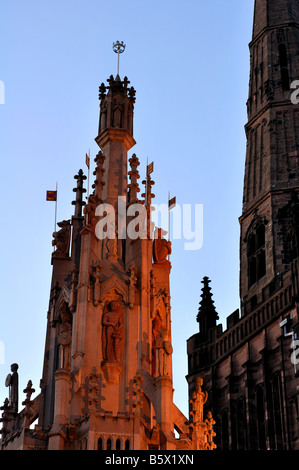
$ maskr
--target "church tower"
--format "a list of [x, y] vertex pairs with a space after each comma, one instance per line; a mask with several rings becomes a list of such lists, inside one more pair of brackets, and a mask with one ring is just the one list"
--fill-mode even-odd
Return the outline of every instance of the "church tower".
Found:
[[[81, 169], [75, 177], [76, 181], [73, 218], [59, 223], [60, 230], [54, 233], [52, 261], [53, 269], [48, 318], [41, 392], [36, 401], [28, 401], [32, 411], [31, 422], [38, 414], [39, 420], [34, 432], [30, 431], [31, 441], [25, 439], [20, 443], [20, 433], [13, 438], [15, 430], [26, 422], [17, 416], [5, 425], [5, 438], [2, 442], [2, 448], [38, 446], [50, 450], [140, 450], [213, 449], [213, 419], [211, 414], [204, 416], [203, 409], [207, 397], [202, 391], [202, 382], [196, 383], [190, 403], [190, 415], [187, 419], [173, 402], [173, 380], [170, 291], [169, 287], [171, 243], [162, 236], [162, 230], [151, 222], [151, 202], [154, 197], [150, 164], [144, 180], [144, 193], [140, 190], [138, 168], [140, 164], [137, 154], [128, 155], [129, 150], [134, 146], [133, 123], [135, 91], [126, 77], [122, 80], [117, 72], [116, 77], [110, 76], [106, 86], [103, 82], [99, 88], [100, 109], [98, 134], [95, 140], [99, 147], [95, 162], [93, 191], [87, 198], [87, 202], [83, 201], [85, 176]], [[8, 416], [10, 403], [6, 403], [4, 419]]]
[[241, 232], [240, 249], [240, 293], [243, 315], [247, 314], [253, 304], [259, 301], [265, 286], [271, 282], [278, 283], [281, 275], [290, 264], [293, 256], [285, 234], [290, 231], [292, 221], [281, 211], [292, 199], [299, 187], [299, 109], [291, 101], [291, 83], [299, 78], [299, 32], [299, 0], [256, 0], [254, 15], [253, 36], [250, 46], [250, 72], [249, 95], [247, 104], [248, 114], [248, 122], [246, 126], [247, 147], [245, 171], [242, 215], [240, 219]]
[[255, 0], [252, 40], [249, 45], [250, 59], [249, 97], [247, 102], [248, 122], [245, 127], [247, 142], [245, 167], [242, 214], [240, 218], [240, 308], [228, 316], [224, 332], [221, 324], [216, 324], [215, 310], [204, 278], [205, 293], [197, 317], [201, 331], [188, 339], [188, 380], [191, 392], [197, 377], [203, 378], [204, 390], [208, 392], [208, 405], [216, 422], [216, 444], [219, 449], [234, 450], [299, 449], [298, 406], [299, 375], [298, 370], [299, 306], [298, 302], [299, 286], [298, 270], [299, 250], [299, 109], [292, 98], [293, 83], [299, 79], [299, 0]]

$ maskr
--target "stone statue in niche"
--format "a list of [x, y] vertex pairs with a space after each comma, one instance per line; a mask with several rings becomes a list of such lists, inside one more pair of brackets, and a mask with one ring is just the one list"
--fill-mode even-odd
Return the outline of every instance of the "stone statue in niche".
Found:
[[158, 311], [152, 321], [152, 374], [155, 375], [156, 371], [156, 362], [157, 362], [155, 346], [159, 335], [159, 333], [163, 327], [162, 324], [162, 320]]
[[155, 231], [153, 252], [154, 254], [154, 260], [155, 264], [162, 264], [166, 262], [167, 262], [167, 258], [171, 253], [171, 242], [163, 238], [163, 234], [167, 233], [163, 231], [160, 227]]
[[94, 195], [90, 195], [89, 198], [88, 202], [84, 208], [83, 210], [85, 217], [85, 224], [88, 226], [95, 226], [96, 222], [95, 213], [97, 205], [97, 197]]
[[65, 220], [56, 224], [60, 227], [59, 231], [53, 233], [54, 240], [53, 240], [51, 245], [56, 246], [56, 250], [53, 254], [53, 256], [68, 256], [69, 254], [70, 241], [71, 233], [71, 229], [70, 220]]
[[105, 104], [104, 104], [102, 105], [101, 106], [101, 110], [100, 127], [100, 132], [106, 129], [107, 125], [106, 121], [107, 117], [107, 108]]
[[6, 378], [5, 385], [10, 388], [9, 389], [9, 406], [11, 407], [11, 411], [16, 412], [18, 412], [18, 380], [19, 382], [18, 375], [18, 371], [17, 373], [18, 367], [19, 367], [17, 363], [13, 363], [12, 365], [11, 363], [11, 374], [8, 374]]
[[121, 124], [122, 114], [121, 108], [118, 104], [116, 107], [115, 105], [113, 116], [113, 127], [117, 128], [121, 128]]
[[159, 333], [158, 338], [155, 345], [156, 353], [156, 377], [169, 375], [168, 357], [172, 354], [173, 350], [171, 343], [167, 339], [168, 333], [166, 329], [162, 329]]
[[123, 335], [123, 310], [120, 304], [116, 301], [111, 301], [109, 305], [104, 308], [102, 320], [102, 324], [103, 328], [102, 333], [102, 353], [104, 362], [118, 364], [121, 359], [121, 346]]
[[114, 238], [106, 238], [105, 244], [107, 256], [108, 258], [111, 257], [117, 257], [117, 239], [116, 237]]
[[71, 316], [66, 308], [62, 313], [61, 316], [62, 323], [60, 324], [59, 331], [58, 339], [59, 349], [59, 369], [69, 370], [71, 366], [71, 352], [70, 350], [72, 330], [71, 321]]
[[193, 391], [191, 400], [189, 401], [192, 405], [192, 411], [189, 413], [192, 415], [193, 419], [193, 426], [195, 426], [203, 422], [203, 409], [204, 405], [206, 402], [208, 397], [208, 393], [202, 391], [203, 380], [200, 376], [196, 380], [196, 386], [195, 391]]

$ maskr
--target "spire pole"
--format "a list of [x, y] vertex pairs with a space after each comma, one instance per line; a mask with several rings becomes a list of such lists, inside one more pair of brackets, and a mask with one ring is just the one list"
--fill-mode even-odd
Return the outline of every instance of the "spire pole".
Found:
[[56, 192], [55, 207], [55, 213], [54, 228], [54, 232], [56, 231], [57, 217], [57, 206], [58, 190], [58, 184], [56, 181]]
[[124, 52], [126, 45], [122, 42], [124, 41], [118, 42], [120, 41], [115, 41], [117, 42], [113, 43], [113, 51], [118, 54], [117, 69], [117, 76], [119, 76], [119, 55]]

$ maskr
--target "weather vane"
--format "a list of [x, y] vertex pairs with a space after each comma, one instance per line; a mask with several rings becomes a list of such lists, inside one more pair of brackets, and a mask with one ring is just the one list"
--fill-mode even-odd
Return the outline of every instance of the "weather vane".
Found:
[[119, 75], [119, 55], [124, 52], [126, 45], [122, 42], [124, 41], [118, 42], [120, 41], [115, 41], [117, 42], [113, 43], [113, 50], [118, 56], [117, 71], [117, 75]]

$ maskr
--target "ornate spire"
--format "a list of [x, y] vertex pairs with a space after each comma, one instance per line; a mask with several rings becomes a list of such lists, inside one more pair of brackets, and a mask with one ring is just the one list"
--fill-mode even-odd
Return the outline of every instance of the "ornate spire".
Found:
[[153, 227], [152, 228], [151, 218], [151, 212], [153, 209], [151, 205], [151, 202], [154, 197], [155, 199], [155, 194], [152, 193], [152, 187], [155, 183], [151, 178], [151, 174], [147, 171], [146, 179], [141, 182], [145, 185], [145, 191], [141, 196], [146, 199], [143, 201], [145, 205], [147, 212], [147, 233], [149, 238], [151, 238], [152, 232], [151, 234]]
[[214, 305], [214, 301], [212, 300], [212, 296], [211, 289], [209, 285], [210, 281], [208, 277], [204, 277], [202, 282], [203, 284], [200, 305], [197, 316], [196, 318], [200, 325], [200, 332], [202, 336], [206, 336], [208, 330], [216, 326], [216, 322], [219, 318]]
[[145, 205], [149, 207], [151, 205], [151, 201], [154, 197], [155, 199], [155, 194], [152, 193], [152, 186], [156, 183], [151, 179], [151, 175], [149, 173], [146, 177], [146, 179], [142, 181], [142, 185], [143, 183], [145, 186], [145, 193], [141, 193], [143, 194], [141, 196], [145, 198]]
[[137, 154], [133, 154], [129, 161], [131, 169], [128, 173], [130, 180], [130, 184], [128, 184], [129, 192], [129, 203], [137, 203], [138, 201], [137, 193], [140, 192], [139, 183], [138, 185], [138, 180], [140, 177], [139, 173], [137, 169], [140, 164], [139, 160], [136, 155]]
[[82, 215], [82, 207], [86, 204], [83, 200], [83, 195], [86, 191], [86, 190], [83, 186], [83, 181], [86, 180], [86, 176], [83, 174], [83, 170], [81, 168], [76, 176], [73, 178], [77, 180], [77, 187], [73, 188], [73, 192], [77, 193], [76, 194], [76, 198], [75, 201], [72, 201], [72, 204], [75, 205], [75, 217], [81, 217]]
[[[129, 131], [133, 136], [133, 115], [136, 90], [132, 87], [128, 88], [129, 81], [126, 76], [122, 82], [118, 76], [114, 78], [112, 74], [107, 81], [109, 85], [105, 86], [103, 82], [99, 88], [100, 111], [99, 130], [99, 135], [106, 130], [111, 128], [115, 128]], [[131, 142], [130, 145], [131, 148], [135, 142]], [[100, 145], [98, 141], [99, 137], [95, 141]]]
[[95, 189], [95, 195], [96, 197], [101, 199], [102, 197], [102, 193], [104, 185], [105, 187], [105, 183], [103, 180], [103, 176], [106, 171], [103, 167], [106, 157], [104, 156], [102, 151], [99, 151], [95, 159], [94, 160], [96, 164], [96, 168], [94, 172], [93, 173], [96, 177], [94, 184], [92, 186], [93, 189]]

